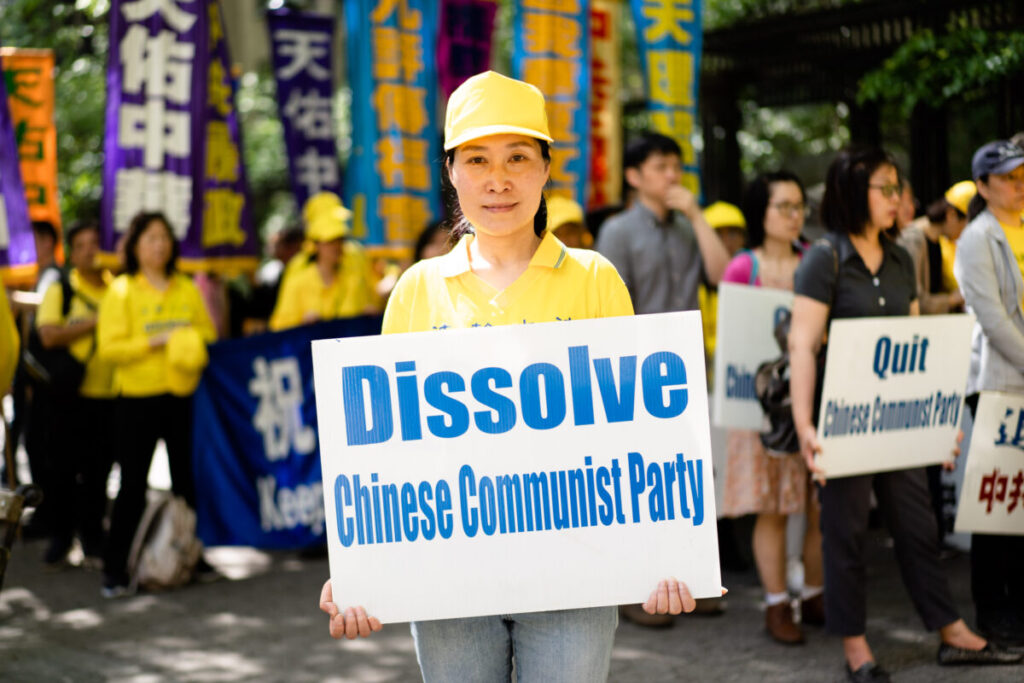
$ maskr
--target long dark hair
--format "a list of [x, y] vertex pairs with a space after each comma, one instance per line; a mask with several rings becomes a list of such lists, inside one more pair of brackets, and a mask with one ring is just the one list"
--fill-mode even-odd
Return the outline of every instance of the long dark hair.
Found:
[[888, 165], [896, 169], [899, 177], [899, 169], [891, 156], [882, 149], [877, 147], [843, 150], [828, 168], [825, 191], [821, 208], [821, 214], [823, 222], [829, 231], [840, 234], [858, 235], [863, 233], [865, 226], [871, 218], [868, 200], [870, 177], [881, 166]]
[[174, 274], [179, 254], [179, 243], [168, 220], [162, 212], [141, 212], [135, 216], [131, 222], [124, 247], [125, 251], [125, 272], [134, 275], [139, 271], [140, 266], [135, 252], [139, 240], [142, 234], [152, 222], [159, 222], [164, 227], [171, 242], [172, 248], [171, 255], [165, 267], [165, 271], [168, 276]]
[[[979, 190], [971, 200], [968, 206], [967, 218], [968, 222], [972, 221], [980, 214], [987, 209], [987, 201], [982, 195]], [[975, 179], [975, 183], [983, 182], [987, 185], [989, 181], [989, 174], [984, 174]]]
[[[463, 235], [474, 233], [473, 227], [465, 217], [458, 202], [457, 192], [451, 182], [448, 171], [454, 161], [455, 149], [446, 151], [445, 161], [442, 167], [442, 193], [446, 209], [448, 223], [451, 227], [449, 240], [452, 244], [457, 243]], [[546, 201], [542, 194], [538, 210], [534, 217], [534, 231], [536, 236], [540, 237], [546, 228], [547, 222], [547, 210]], [[542, 157], [546, 163], [550, 163], [551, 159], [549, 143], [544, 140], [536, 139], [539, 144]]]
[[770, 200], [773, 184], [780, 182], [794, 182], [800, 190], [802, 201], [806, 202], [806, 193], [802, 182], [795, 174], [787, 170], [780, 170], [775, 172], [760, 174], [748, 185], [744, 193], [741, 207], [746, 221], [747, 233], [746, 244], [748, 248], [755, 248], [762, 245], [765, 238], [764, 219]]

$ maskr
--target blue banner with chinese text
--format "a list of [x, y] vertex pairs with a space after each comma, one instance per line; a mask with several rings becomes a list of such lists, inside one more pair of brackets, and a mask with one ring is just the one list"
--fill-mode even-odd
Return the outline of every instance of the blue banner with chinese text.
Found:
[[196, 482], [198, 535], [206, 545], [241, 545], [272, 549], [301, 548], [324, 540], [324, 513], [310, 344], [312, 340], [379, 334], [382, 318], [372, 316], [330, 321], [269, 334], [217, 343], [209, 347], [210, 361], [194, 397], [193, 458]]
[[637, 30], [637, 43], [641, 53], [651, 126], [656, 131], [674, 139], [682, 148], [683, 184], [694, 193], [700, 194], [700, 177], [698, 160], [693, 142], [694, 126], [697, 114], [698, 82], [702, 49], [702, 0], [631, 0], [632, 13]]
[[589, 94], [591, 89], [589, 48], [590, 26], [589, 2], [585, 0], [562, 0], [556, 3], [549, 0], [514, 0], [514, 50], [512, 59], [513, 75], [538, 87], [545, 96], [550, 133], [553, 139], [550, 179], [553, 193], [568, 196], [582, 205], [586, 204], [586, 183], [589, 169], [587, 154], [590, 138]]
[[437, 76], [435, 39], [439, 0], [346, 0], [344, 6], [349, 75], [352, 92], [353, 147], [346, 174], [346, 198], [353, 212], [354, 234], [370, 245], [411, 246], [425, 226], [438, 215], [438, 171], [435, 164], [440, 157], [437, 118]]

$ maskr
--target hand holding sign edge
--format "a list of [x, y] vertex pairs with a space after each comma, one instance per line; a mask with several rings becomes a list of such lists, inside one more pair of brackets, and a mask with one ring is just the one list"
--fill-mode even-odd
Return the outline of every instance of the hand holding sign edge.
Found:
[[643, 610], [649, 614], [678, 614], [682, 612], [691, 612], [696, 608], [696, 603], [687, 585], [672, 576], [659, 582], [646, 601], [642, 605]]
[[331, 579], [327, 578], [322, 588], [319, 605], [319, 609], [330, 616], [329, 627], [330, 636], [335, 639], [347, 638], [351, 640], [360, 637], [368, 637], [372, 633], [382, 630], [382, 626], [378, 618], [368, 616], [363, 607], [347, 607], [343, 612], [334, 601]]

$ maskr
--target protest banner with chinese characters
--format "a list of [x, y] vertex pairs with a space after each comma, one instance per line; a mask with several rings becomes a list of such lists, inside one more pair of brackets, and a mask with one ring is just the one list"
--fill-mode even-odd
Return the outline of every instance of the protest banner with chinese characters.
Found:
[[817, 461], [828, 478], [910, 468], [950, 461], [955, 446], [970, 360], [970, 345], [973, 315], [938, 315], [934, 316], [898, 316], [834, 320], [830, 326], [823, 388], [818, 423], [818, 439], [823, 450]]
[[963, 484], [956, 516], [955, 531], [989, 534], [1003, 534], [1024, 535], [1024, 396], [997, 392], [983, 391], [980, 395], [965, 468]]
[[490, 68], [493, 29], [497, 0], [440, 0], [440, 16], [437, 37], [437, 67], [442, 94], [446, 99], [467, 78]]
[[621, 89], [620, 41], [621, 5], [620, 0], [590, 0], [591, 21], [590, 26], [591, 65], [590, 112], [589, 196], [587, 206], [595, 208], [616, 204], [621, 201], [622, 179], [622, 158], [623, 150], [620, 95]]
[[700, 193], [699, 163], [693, 141], [697, 111], [698, 82], [702, 47], [702, 0], [630, 0], [637, 31], [637, 41], [641, 54], [652, 129], [672, 138], [680, 145], [682, 153], [683, 185], [695, 193]]
[[762, 430], [765, 426], [765, 417], [754, 388], [754, 378], [759, 365], [779, 357], [782, 352], [774, 336], [775, 327], [781, 316], [792, 308], [793, 293], [789, 291], [727, 283], [722, 283], [718, 288], [717, 339], [714, 360], [714, 379], [713, 415], [715, 426], [743, 429]]
[[259, 264], [259, 244], [251, 219], [245, 171], [241, 156], [241, 138], [239, 118], [235, 103], [235, 83], [232, 77], [228, 44], [224, 30], [220, 3], [213, 0], [208, 5], [209, 21], [208, 44], [207, 105], [202, 125], [204, 129], [204, 154], [200, 171], [203, 206], [203, 219], [200, 225], [195, 225], [181, 246], [181, 267], [186, 270], [210, 270], [230, 275], [255, 270]]
[[589, 3], [584, 0], [565, 0], [556, 4], [546, 0], [514, 0], [514, 29], [512, 67], [514, 76], [538, 87], [545, 96], [549, 129], [554, 142], [551, 147], [550, 182], [551, 194], [567, 196], [582, 205], [586, 204], [586, 184], [589, 173], [587, 149], [591, 134], [589, 104], [589, 97], [591, 88], [589, 47], [590, 37], [590, 20]]
[[[0, 276], [4, 285], [32, 285], [36, 276], [36, 259], [34, 242], [18, 156], [15, 131], [10, 112], [5, 84], [6, 78], [0, 77]], [[0, 66], [4, 58], [0, 57]]]
[[277, 99], [284, 130], [285, 143], [293, 192], [300, 211], [309, 197], [323, 191], [334, 192], [340, 196], [342, 187], [337, 152], [333, 111], [333, 62], [332, 51], [335, 17], [286, 10], [268, 12], [267, 18], [272, 46], [272, 60], [277, 88]]
[[196, 479], [197, 511], [197, 533], [206, 545], [240, 545], [271, 549], [303, 548], [324, 541], [324, 512], [320, 466], [316, 434], [317, 427], [310, 342], [315, 339], [375, 334], [380, 331], [381, 317], [363, 317], [317, 323], [281, 332], [219, 342], [209, 347], [210, 360], [193, 400], [193, 447], [196, 463], [202, 463], [202, 476]]
[[[54, 56], [50, 49], [0, 48], [9, 107], [13, 124], [30, 219], [34, 221], [46, 221], [54, 225], [60, 236], [61, 218], [57, 186], [57, 135], [54, 117], [55, 96], [54, 79]], [[62, 240], [58, 240], [57, 251], [62, 254]]]
[[159, 211], [165, 214], [178, 240], [183, 242], [203, 221], [204, 197], [200, 183], [205, 134], [203, 123], [207, 106], [208, 0], [168, 0], [161, 2], [113, 0], [110, 11], [110, 43], [108, 67], [104, 175], [104, 191], [101, 206], [104, 251], [112, 252], [139, 211]]
[[437, 214], [440, 148], [438, 137], [436, 46], [437, 0], [346, 0], [344, 5], [349, 74], [352, 96], [353, 147], [346, 175], [346, 195], [352, 208], [355, 235], [370, 245], [392, 245], [408, 252], [422, 230]]
[[675, 313], [391, 335], [313, 342], [313, 359], [331, 574], [335, 586], [344, 586], [347, 603], [361, 605], [383, 622], [448, 618], [634, 603], [645, 600], [659, 580], [673, 576], [686, 582], [696, 598], [721, 595], [700, 313]]

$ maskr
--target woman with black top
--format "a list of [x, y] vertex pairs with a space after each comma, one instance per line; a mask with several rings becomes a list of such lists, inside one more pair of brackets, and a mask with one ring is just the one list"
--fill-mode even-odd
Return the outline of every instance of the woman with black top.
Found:
[[[914, 268], [909, 254], [884, 234], [896, 220], [902, 186], [895, 163], [880, 149], [842, 152], [828, 170], [821, 215], [830, 234], [808, 250], [795, 274], [795, 297], [789, 342], [793, 414], [803, 455], [811, 472], [822, 474], [814, 459], [822, 450], [817, 438], [814, 398], [817, 381], [817, 359], [830, 319], [919, 314]], [[940, 632], [942, 642], [937, 656], [940, 664], [1014, 663], [1021, 659], [974, 634], [958, 616], [939, 563], [936, 529], [923, 467], [836, 479], [819, 487], [825, 572], [825, 616], [827, 629], [842, 636], [848, 677], [852, 681], [889, 681], [889, 674], [876, 664], [866, 637], [866, 590], [864, 554], [872, 489], [893, 539], [903, 581], [926, 627]]]

